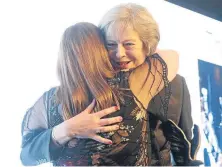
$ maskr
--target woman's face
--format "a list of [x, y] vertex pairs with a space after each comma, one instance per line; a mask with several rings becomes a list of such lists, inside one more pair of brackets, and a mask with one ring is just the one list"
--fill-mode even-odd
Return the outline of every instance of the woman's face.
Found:
[[106, 43], [108, 50], [109, 56], [112, 64], [115, 69], [118, 70], [126, 71], [130, 69], [134, 68], [142, 64], [145, 60], [146, 56], [142, 41], [141, 41], [137, 32], [133, 30], [134, 29], [129, 26], [125, 27], [127, 28], [110, 28], [109, 32], [106, 35]]

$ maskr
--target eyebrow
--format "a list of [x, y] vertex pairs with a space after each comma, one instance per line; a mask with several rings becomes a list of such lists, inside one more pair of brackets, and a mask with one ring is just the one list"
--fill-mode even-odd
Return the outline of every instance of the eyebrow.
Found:
[[[134, 39], [127, 39], [122, 42], [136, 42], [136, 40]], [[114, 40], [107, 40], [107, 42], [117, 42]]]
[[134, 39], [126, 39], [128, 40], [124, 40], [123, 42], [127, 42], [131, 41], [132, 42], [136, 42], [136, 40]]

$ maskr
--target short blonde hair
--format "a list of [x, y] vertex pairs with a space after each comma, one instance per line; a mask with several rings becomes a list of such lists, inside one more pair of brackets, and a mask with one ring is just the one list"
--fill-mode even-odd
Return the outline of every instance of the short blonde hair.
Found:
[[147, 54], [147, 56], [149, 56], [155, 53], [158, 43], [160, 39], [159, 29], [157, 24], [156, 22], [146, 8], [140, 5], [132, 3], [127, 3], [129, 4], [123, 4], [116, 6], [107, 12], [102, 19], [99, 24], [99, 27], [103, 32], [105, 34], [112, 28], [118, 26], [116, 27], [122, 26], [126, 27], [131, 26], [138, 34], [140, 38], [144, 45], [144, 48]]

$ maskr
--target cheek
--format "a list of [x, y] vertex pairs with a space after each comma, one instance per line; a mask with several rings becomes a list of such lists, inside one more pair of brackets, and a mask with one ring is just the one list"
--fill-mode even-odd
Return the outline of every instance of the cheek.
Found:
[[140, 61], [145, 61], [146, 57], [146, 55], [144, 53], [136, 51], [127, 51], [126, 53], [127, 57], [134, 61], [137, 61], [142, 62]]
[[130, 59], [131, 60], [135, 61], [137, 59], [137, 55], [135, 51], [131, 51], [129, 50], [124, 53], [126, 53], [126, 57]]
[[139, 61], [141, 62], [139, 63], [144, 63], [146, 58], [146, 55], [142, 54]]
[[141, 60], [139, 61], [145, 61], [146, 57], [147, 57], [144, 51], [145, 50], [140, 50], [140, 52], [138, 52], [139, 57], [137, 58]]

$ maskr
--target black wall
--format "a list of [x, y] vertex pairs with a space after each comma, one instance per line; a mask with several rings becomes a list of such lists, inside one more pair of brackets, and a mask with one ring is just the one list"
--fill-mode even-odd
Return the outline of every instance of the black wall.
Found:
[[180, 6], [193, 11], [201, 14], [219, 21], [222, 21], [222, 0], [165, 0], [169, 2]]

